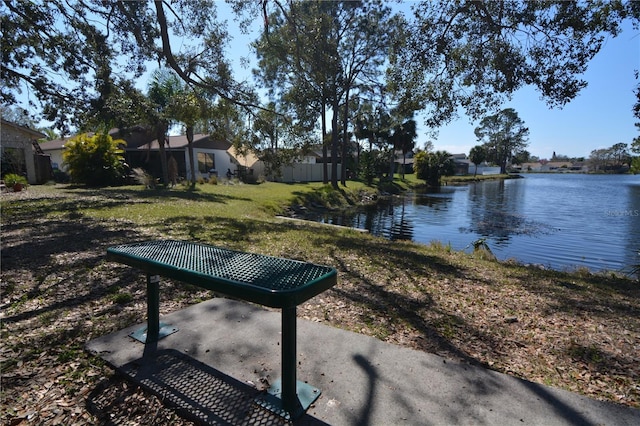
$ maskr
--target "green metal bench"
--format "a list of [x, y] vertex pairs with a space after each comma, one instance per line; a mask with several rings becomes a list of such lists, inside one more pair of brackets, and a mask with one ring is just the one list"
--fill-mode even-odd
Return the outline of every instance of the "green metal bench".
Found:
[[290, 418], [296, 418], [303, 414], [320, 395], [320, 390], [296, 379], [296, 306], [334, 286], [337, 281], [337, 273], [334, 268], [287, 259], [230, 250], [202, 244], [171, 240], [162, 240], [121, 245], [108, 248], [106, 259], [138, 268], [147, 273], [147, 326], [130, 335], [145, 344], [154, 342], [178, 330], [170, 325], [161, 323], [159, 319], [159, 276], [174, 279], [243, 300], [270, 307], [282, 309], [282, 327], [281, 360], [282, 378], [271, 386], [268, 393], [272, 397], [263, 401], [264, 405]]

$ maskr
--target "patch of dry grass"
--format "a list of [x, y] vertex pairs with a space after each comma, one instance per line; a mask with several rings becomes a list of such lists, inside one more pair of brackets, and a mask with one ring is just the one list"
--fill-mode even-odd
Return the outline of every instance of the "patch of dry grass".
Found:
[[[232, 196], [205, 194], [173, 199], [171, 213], [161, 217], [163, 197], [128, 191], [81, 191], [64, 187], [40, 192], [36, 190], [2, 197], [2, 228], [1, 325], [2, 411], [0, 421], [4, 424], [92, 424], [103, 422], [134, 424], [189, 424], [151, 395], [118, 378], [101, 360], [82, 351], [86, 341], [145, 320], [145, 279], [130, 268], [104, 261], [107, 246], [130, 241], [154, 238], [182, 238], [335, 266], [340, 274], [337, 286], [302, 305], [298, 312], [301, 317], [370, 335], [385, 341], [484, 366], [533, 381], [553, 385], [597, 398], [636, 407], [640, 406], [640, 285], [622, 277], [548, 271], [480, 259], [435, 245], [430, 247], [404, 242], [391, 242], [353, 231], [297, 223], [280, 221], [246, 209], [242, 219], [217, 213], [237, 199], [249, 205], [240, 186]], [[167, 313], [211, 297], [210, 293], [169, 281], [171, 300], [162, 299], [161, 313]], [[128, 218], [116, 213], [141, 204], [152, 206], [153, 216]]]

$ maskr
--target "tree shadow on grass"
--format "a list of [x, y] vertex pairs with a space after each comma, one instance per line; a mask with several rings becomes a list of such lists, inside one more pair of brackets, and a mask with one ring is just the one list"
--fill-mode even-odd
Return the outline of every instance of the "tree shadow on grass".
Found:
[[251, 199], [243, 197], [239, 197], [231, 195], [210, 193], [191, 189], [150, 189], [140, 190], [128, 189], [120, 187], [114, 187], [110, 188], [91, 189], [83, 188], [77, 188], [71, 189], [66, 192], [75, 197], [79, 196], [84, 197], [97, 197], [109, 200], [127, 200], [150, 199], [160, 199], [168, 201], [174, 199], [196, 201], [201, 202], [224, 203], [231, 200], [238, 201], [252, 201]]
[[510, 272], [511, 277], [519, 281], [523, 289], [536, 294], [541, 295], [548, 299], [551, 307], [556, 310], [574, 314], [578, 312], [595, 317], [640, 318], [640, 289], [640, 285], [629, 278], [608, 274], [575, 273], [541, 269], [508, 263], [503, 264]]

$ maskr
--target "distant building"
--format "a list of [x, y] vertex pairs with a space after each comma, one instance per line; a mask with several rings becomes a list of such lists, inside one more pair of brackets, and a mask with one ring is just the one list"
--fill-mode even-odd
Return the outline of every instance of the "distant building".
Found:
[[50, 158], [43, 152], [39, 148], [38, 140], [47, 136], [40, 132], [31, 129], [2, 119], [0, 122], [0, 154], [2, 166], [1, 169], [3, 174], [10, 173], [18, 174], [26, 177], [29, 184], [38, 184], [45, 183], [51, 179], [51, 175]]

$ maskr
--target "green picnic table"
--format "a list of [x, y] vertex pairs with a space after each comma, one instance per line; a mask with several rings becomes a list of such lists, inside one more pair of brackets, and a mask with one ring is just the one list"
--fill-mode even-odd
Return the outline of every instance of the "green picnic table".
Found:
[[147, 274], [147, 326], [130, 335], [145, 344], [154, 342], [177, 331], [175, 327], [159, 322], [160, 275], [243, 300], [270, 307], [282, 309], [281, 380], [274, 383], [268, 391], [269, 398], [262, 400], [263, 405], [293, 419], [303, 414], [320, 395], [320, 390], [296, 379], [296, 306], [334, 286], [338, 280], [335, 268], [299, 261], [226, 249], [204, 244], [173, 240], [160, 240], [114, 246], [107, 249], [107, 259], [140, 269]]

